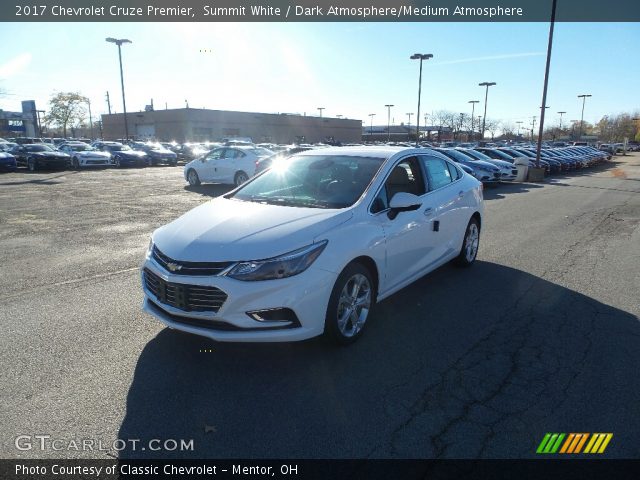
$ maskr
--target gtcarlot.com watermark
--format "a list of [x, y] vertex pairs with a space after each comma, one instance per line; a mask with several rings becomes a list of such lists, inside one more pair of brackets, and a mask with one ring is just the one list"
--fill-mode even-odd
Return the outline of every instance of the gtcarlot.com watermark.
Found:
[[14, 444], [16, 449], [22, 451], [75, 451], [81, 452], [94, 451], [150, 451], [164, 452], [169, 451], [194, 451], [194, 439], [152, 439], [148, 440], [134, 439], [116, 439], [112, 441], [105, 441], [101, 439], [85, 438], [57, 438], [47, 434], [39, 434], [37, 435], [20, 435], [15, 438]]

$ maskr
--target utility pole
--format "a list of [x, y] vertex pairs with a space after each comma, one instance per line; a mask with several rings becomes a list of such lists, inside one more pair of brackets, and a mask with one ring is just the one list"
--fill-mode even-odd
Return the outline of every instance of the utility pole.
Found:
[[110, 116], [111, 114], [111, 107], [109, 93], [107, 90], [106, 95], [106, 100], [108, 108], [108, 112]]
[[91, 99], [87, 98], [88, 110], [89, 114], [90, 126], [91, 136], [91, 140], [95, 139], [94, 138], [94, 132], [92, 119], [91, 104], [90, 100]]

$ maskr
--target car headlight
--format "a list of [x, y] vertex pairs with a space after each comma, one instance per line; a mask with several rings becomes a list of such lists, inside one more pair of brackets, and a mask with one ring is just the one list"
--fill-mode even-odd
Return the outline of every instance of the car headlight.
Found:
[[318, 257], [329, 242], [325, 240], [290, 252], [280, 256], [264, 260], [243, 262], [239, 263], [228, 272], [226, 276], [239, 280], [246, 281], [254, 281], [284, 278], [296, 275], [306, 270]]
[[154, 245], [153, 240], [154, 239], [150, 238], [149, 243], [146, 254], [146, 258], [148, 259], [151, 256]]

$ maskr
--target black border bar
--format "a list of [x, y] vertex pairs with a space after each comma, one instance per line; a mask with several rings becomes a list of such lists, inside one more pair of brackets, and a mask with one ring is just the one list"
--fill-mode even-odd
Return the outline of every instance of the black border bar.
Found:
[[[545, 22], [550, 20], [551, 0], [296, 0], [16, 0], [12, 1], [4, 0], [0, 3], [0, 22], [255, 22], [521, 22]], [[556, 22], [640, 22], [640, 2], [636, 0], [558, 0]]]

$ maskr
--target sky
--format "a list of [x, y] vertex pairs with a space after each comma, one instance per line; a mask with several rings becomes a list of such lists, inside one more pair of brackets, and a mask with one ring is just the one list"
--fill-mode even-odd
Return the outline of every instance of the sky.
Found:
[[[94, 117], [107, 112], [106, 91], [110, 94], [112, 111], [122, 112], [117, 46], [105, 42], [105, 37], [128, 38], [134, 43], [122, 46], [127, 111], [141, 111], [153, 98], [155, 109], [184, 108], [186, 99], [190, 107], [272, 113], [319, 114], [318, 107], [324, 107], [323, 116], [361, 119], [369, 126], [369, 114], [375, 113], [374, 124], [387, 125], [387, 104], [392, 104], [392, 124], [407, 123], [409, 111], [414, 125], [417, 107], [419, 62], [408, 58], [414, 53], [432, 53], [433, 58], [423, 63], [422, 114], [442, 110], [471, 114], [470, 100], [480, 100], [475, 113], [484, 108], [484, 88], [477, 84], [486, 81], [498, 83], [488, 91], [487, 117], [515, 124], [518, 120], [530, 125], [531, 117], [540, 113], [549, 24], [545, 23], [270, 23], [0, 23], [0, 91], [0, 109], [20, 111], [20, 100], [35, 100], [39, 109], [47, 110], [49, 97], [56, 91], [76, 91], [90, 98]], [[637, 60], [640, 31], [638, 23], [556, 23], [547, 102], [547, 124], [558, 124], [558, 111], [566, 111], [563, 122], [580, 119], [581, 101], [578, 94], [589, 94], [584, 114], [585, 121], [596, 122], [604, 115], [640, 110], [640, 64]]]

